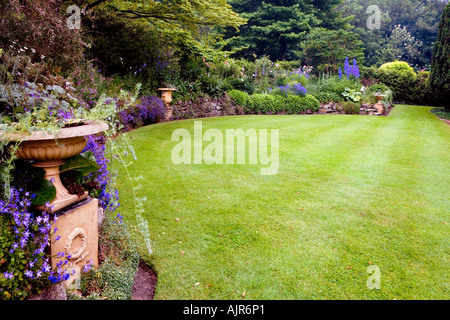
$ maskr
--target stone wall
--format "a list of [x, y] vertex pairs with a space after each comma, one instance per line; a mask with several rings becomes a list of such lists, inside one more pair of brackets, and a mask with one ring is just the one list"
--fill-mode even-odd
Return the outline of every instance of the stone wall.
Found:
[[173, 119], [197, 118], [210, 117], [232, 115], [243, 115], [244, 113], [242, 107], [233, 104], [231, 100], [228, 96], [218, 98], [204, 97], [200, 97], [193, 101], [179, 101], [172, 103], [173, 111]]

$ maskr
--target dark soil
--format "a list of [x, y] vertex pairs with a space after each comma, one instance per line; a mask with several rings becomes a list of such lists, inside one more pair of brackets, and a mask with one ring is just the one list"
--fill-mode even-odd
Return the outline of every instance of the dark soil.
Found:
[[134, 284], [132, 290], [132, 300], [153, 300], [154, 295], [157, 282], [157, 278], [156, 274], [148, 265], [141, 261], [138, 267], [134, 280]]

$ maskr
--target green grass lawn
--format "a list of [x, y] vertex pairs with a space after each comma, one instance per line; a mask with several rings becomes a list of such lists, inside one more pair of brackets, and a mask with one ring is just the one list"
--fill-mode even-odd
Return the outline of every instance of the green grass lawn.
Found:
[[[279, 129], [279, 169], [276, 175], [260, 176], [261, 165], [239, 164], [215, 165], [173, 165], [170, 152], [177, 143], [171, 141], [172, 132], [181, 127], [193, 132], [194, 119], [154, 124], [131, 132], [126, 135], [136, 151], [137, 161], [127, 167], [132, 178], [142, 176], [137, 197], [147, 196], [142, 216], [147, 221], [153, 254], [144, 256], [158, 274], [158, 283], [155, 299], [445, 299], [450, 295], [449, 265], [450, 179], [450, 127], [430, 113], [428, 107], [396, 106], [388, 117], [340, 115], [223, 117], [202, 119], [203, 130], [214, 128], [223, 132], [227, 129]], [[142, 253], [147, 252], [143, 237], [136, 230], [136, 214], [131, 182], [123, 167], [118, 167], [121, 210]], [[366, 285], [369, 265], [376, 265], [381, 272], [381, 289], [370, 290]]]

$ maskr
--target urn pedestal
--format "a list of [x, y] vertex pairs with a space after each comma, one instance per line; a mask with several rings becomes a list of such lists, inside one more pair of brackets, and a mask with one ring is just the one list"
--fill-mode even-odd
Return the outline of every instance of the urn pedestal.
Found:
[[52, 236], [50, 247], [52, 269], [58, 268], [58, 263], [63, 262], [63, 268], [71, 274], [65, 285], [70, 286], [79, 276], [84, 265], [89, 264], [94, 267], [98, 267], [98, 199], [90, 198], [86, 192], [81, 196], [70, 194], [59, 179], [60, 167], [65, 160], [80, 153], [87, 146], [86, 136], [100, 133], [108, 129], [108, 124], [101, 122], [83, 122], [72, 126], [63, 128], [54, 134], [35, 130], [31, 135], [13, 134], [6, 135], [7, 139], [20, 142], [16, 155], [20, 158], [26, 160], [32, 160], [32, 166], [44, 169], [45, 173], [44, 178], [52, 183], [56, 190], [56, 198], [47, 205], [34, 206], [34, 209], [51, 213], [57, 217], [51, 228], [56, 231]]
[[[65, 281], [67, 287], [74, 286], [76, 289], [79, 285], [78, 281], [84, 266], [89, 264], [94, 267], [98, 267], [98, 199], [88, 197], [83, 201], [75, 204], [64, 209], [57, 213], [57, 218], [52, 227], [58, 229], [52, 236], [52, 241], [50, 248], [52, 257], [51, 262], [53, 269], [57, 268], [58, 263], [68, 263], [63, 267], [70, 275], [69, 279]], [[60, 257], [63, 252], [64, 256]]]
[[174, 88], [160, 88], [157, 90], [161, 91], [161, 99], [165, 102], [167, 110], [166, 115], [166, 120], [170, 120], [170, 119], [172, 116], [173, 111], [173, 107], [169, 104], [172, 102], [172, 92], [177, 90]]
[[376, 99], [379, 101], [373, 106], [377, 109], [377, 113], [382, 114], [384, 113], [384, 102], [383, 104], [382, 99], [385, 97], [381, 95], [376, 95]]

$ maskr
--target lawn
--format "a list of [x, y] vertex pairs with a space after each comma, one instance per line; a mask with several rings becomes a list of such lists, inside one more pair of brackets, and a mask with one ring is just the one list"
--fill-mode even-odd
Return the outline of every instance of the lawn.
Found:
[[[340, 115], [266, 116], [221, 117], [160, 123], [129, 132], [126, 136], [135, 149], [137, 160], [127, 167], [129, 177], [123, 166], [115, 166], [119, 171], [120, 210], [143, 254], [147, 251], [143, 237], [136, 229], [136, 216], [141, 215], [147, 222], [153, 253], [143, 256], [159, 275], [155, 299], [431, 299], [447, 299], [450, 293], [449, 276], [450, 151], [450, 127], [428, 111], [432, 108], [400, 105], [394, 108], [388, 117]], [[260, 175], [262, 165], [240, 164], [186, 164], [176, 165], [171, 162], [171, 151], [177, 143], [171, 141], [172, 132], [180, 127], [193, 132], [194, 122], [202, 120], [203, 130], [213, 128], [225, 133], [225, 129], [279, 129], [279, 169], [276, 175]], [[380, 289], [369, 290], [367, 268], [372, 265], [380, 269]], [[143, 213], [135, 210], [137, 204], [134, 198], [147, 197]], [[131, 188], [139, 184], [142, 188], [134, 195]]]

